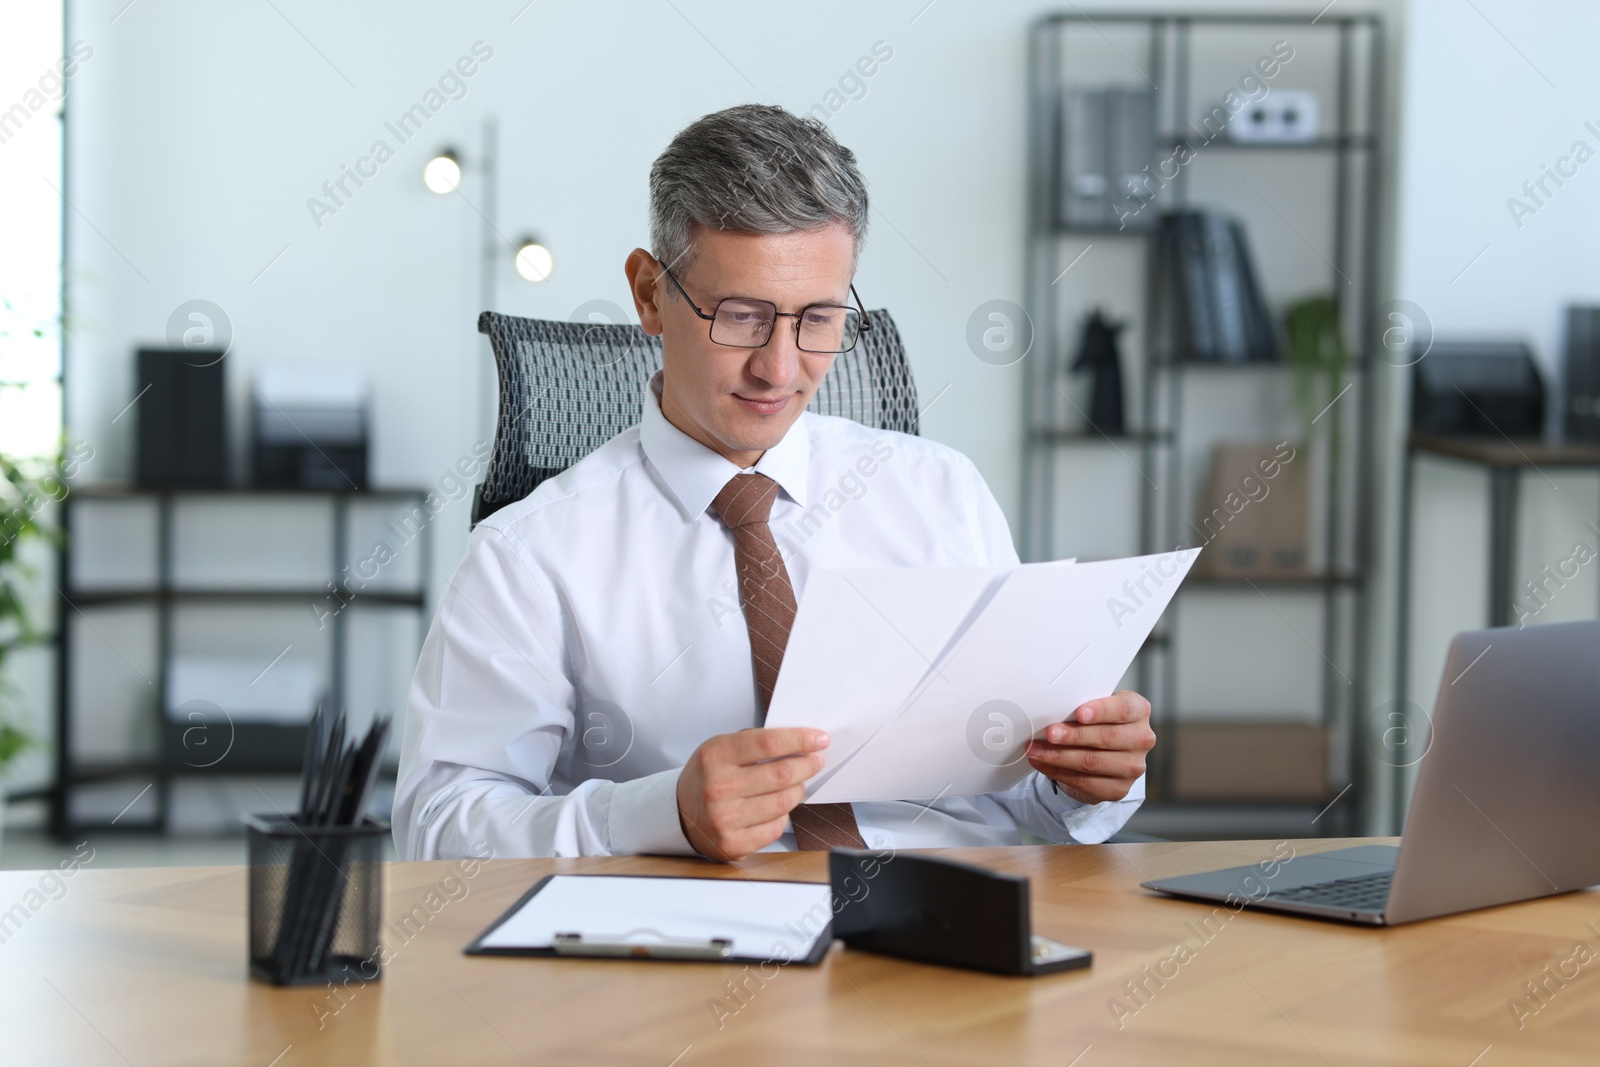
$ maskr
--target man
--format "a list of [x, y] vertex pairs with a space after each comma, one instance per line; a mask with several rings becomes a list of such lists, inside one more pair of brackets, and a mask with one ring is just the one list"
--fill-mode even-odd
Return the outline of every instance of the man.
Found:
[[851, 283], [868, 220], [867, 192], [852, 155], [820, 123], [768, 106], [745, 105], [708, 115], [683, 130], [653, 164], [650, 181], [651, 252], [635, 248], [624, 267], [643, 330], [663, 337], [663, 368], [645, 388], [643, 421], [478, 526], [426, 640], [411, 690], [393, 824], [401, 857], [505, 856], [678, 853], [732, 861], [766, 848], [945, 846], [1020, 843], [1024, 830], [1052, 842], [1101, 841], [1122, 826], [1143, 797], [1144, 756], [1154, 743], [1146, 700], [1126, 691], [1070, 709], [1028, 751], [1035, 773], [1004, 794], [803, 806], [804, 784], [826, 764], [828, 739], [820, 730], [761, 728], [797, 599], [817, 568], [880, 566], [1016, 566], [1018, 559], [998, 506], [969, 459], [939, 443], [804, 411], [837, 355], [857, 342], [861, 311]]

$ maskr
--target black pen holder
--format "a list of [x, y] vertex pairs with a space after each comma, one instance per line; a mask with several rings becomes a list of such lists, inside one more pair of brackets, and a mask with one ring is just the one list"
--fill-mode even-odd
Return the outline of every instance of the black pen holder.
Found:
[[377, 980], [380, 970], [383, 875], [382, 860], [389, 822], [368, 816], [357, 826], [302, 826], [297, 817], [247, 815], [249, 883], [249, 958], [252, 977], [276, 985], [320, 984], [335, 979]]

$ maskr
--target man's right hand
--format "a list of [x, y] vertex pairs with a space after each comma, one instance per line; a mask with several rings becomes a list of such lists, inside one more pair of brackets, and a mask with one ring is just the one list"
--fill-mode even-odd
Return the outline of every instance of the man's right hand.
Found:
[[801, 728], [757, 728], [711, 737], [696, 749], [680, 773], [677, 789], [677, 804], [682, 828], [691, 845], [704, 856], [732, 862], [753, 853], [781, 837], [790, 812], [804, 800], [804, 783], [822, 769], [829, 738], [824, 731]]

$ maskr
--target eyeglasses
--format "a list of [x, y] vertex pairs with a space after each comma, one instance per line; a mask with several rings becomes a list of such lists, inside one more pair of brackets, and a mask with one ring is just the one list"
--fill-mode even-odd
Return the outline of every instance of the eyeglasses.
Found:
[[849, 289], [857, 307], [827, 304], [813, 304], [793, 313], [781, 313], [771, 301], [740, 297], [724, 298], [709, 315], [697, 305], [671, 271], [663, 263], [662, 270], [678, 289], [698, 317], [711, 323], [709, 330], [713, 343], [731, 347], [758, 349], [768, 344], [776, 318], [781, 317], [793, 318], [797, 347], [805, 352], [838, 354], [852, 350], [856, 345], [860, 332], [871, 328], [853, 285]]

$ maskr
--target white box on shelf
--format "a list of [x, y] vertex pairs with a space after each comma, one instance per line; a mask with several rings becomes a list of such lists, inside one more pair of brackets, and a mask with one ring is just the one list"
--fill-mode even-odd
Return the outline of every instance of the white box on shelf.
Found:
[[1319, 104], [1317, 94], [1310, 89], [1276, 89], [1260, 100], [1248, 104], [1231, 119], [1227, 127], [1229, 140], [1243, 143], [1303, 143], [1316, 140], [1319, 133]]

